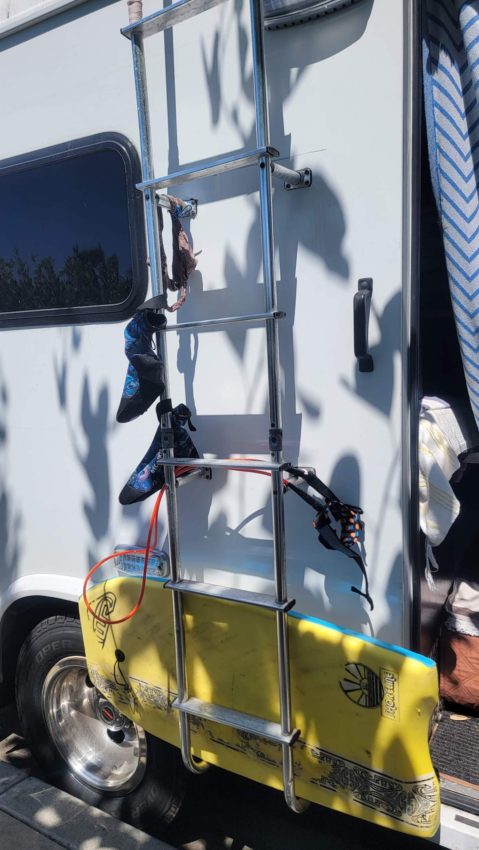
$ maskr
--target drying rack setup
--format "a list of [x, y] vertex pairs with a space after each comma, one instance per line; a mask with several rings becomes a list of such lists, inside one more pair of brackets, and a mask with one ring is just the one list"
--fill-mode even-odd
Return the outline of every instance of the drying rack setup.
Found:
[[[166, 299], [162, 278], [157, 205], [170, 206], [158, 190], [223, 174], [250, 166], [258, 167], [264, 287], [264, 312], [178, 323], [168, 326], [157, 334], [158, 353], [164, 364], [164, 398], [170, 398], [165, 331], [198, 330], [240, 323], [264, 323], [267, 355], [270, 460], [244, 461], [230, 459], [182, 459], [173, 456], [173, 434], [169, 412], [161, 417], [161, 442], [166, 489], [170, 564], [170, 576], [166, 586], [172, 593], [178, 696], [172, 706], [178, 710], [181, 751], [184, 763], [191, 772], [200, 773], [208, 766], [192, 757], [189, 718], [193, 715], [265, 738], [281, 746], [284, 793], [287, 804], [296, 812], [302, 811], [307, 803], [296, 796], [293, 763], [293, 745], [301, 733], [292, 723], [290, 669], [286, 615], [296, 602], [288, 597], [285, 555], [285, 536], [283, 476], [288, 465], [284, 460], [280, 382], [278, 321], [286, 315], [278, 309], [274, 265], [274, 246], [272, 200], [272, 179], [279, 180], [288, 191], [311, 186], [311, 169], [293, 170], [278, 162], [279, 153], [270, 143], [263, 31], [264, 25], [261, 0], [250, 0], [250, 16], [256, 124], [256, 149], [222, 155], [162, 176], [155, 176], [153, 164], [144, 39], [176, 25], [219, 4], [223, 0], [178, 0], [173, 4], [145, 17], [133, 21], [121, 31], [131, 41], [139, 127], [142, 179], [138, 186], [144, 197], [151, 280], [153, 295]], [[243, 468], [270, 472], [273, 522], [273, 560], [275, 595], [268, 595], [187, 580], [182, 577], [175, 472], [175, 466], [188, 466], [199, 476], [207, 468], [239, 469]], [[265, 608], [275, 613], [276, 626], [280, 716], [279, 723], [200, 700], [188, 695], [186, 668], [186, 647], [183, 617], [183, 594], [198, 594]], [[197, 200], [188, 199], [186, 214], [194, 218], [197, 211]]]

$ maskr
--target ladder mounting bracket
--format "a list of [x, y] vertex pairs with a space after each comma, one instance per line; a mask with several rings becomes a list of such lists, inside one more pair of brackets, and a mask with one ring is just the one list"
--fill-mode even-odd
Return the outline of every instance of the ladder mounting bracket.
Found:
[[[300, 484], [304, 483], [303, 479], [295, 475], [291, 474], [291, 473], [287, 466], [285, 470], [288, 475], [288, 480], [293, 483]], [[295, 468], [306, 474], [309, 473], [316, 475], [316, 468], [311, 466], [300, 466], [295, 467]]]
[[283, 185], [284, 189], [289, 190], [305, 188], [311, 187], [312, 183], [312, 170], [308, 168], [297, 170], [290, 169], [275, 161], [271, 163], [271, 169], [273, 178], [283, 181]]
[[284, 184], [284, 188], [289, 191], [290, 190], [305, 188], [310, 188], [312, 184], [312, 172], [310, 168], [304, 168], [306, 169], [301, 169], [297, 172], [300, 176], [300, 181], [298, 184], [290, 183], [287, 179]]
[[212, 471], [211, 467], [198, 468], [190, 471], [183, 474], [179, 477], [177, 477], [175, 483], [177, 488], [183, 486], [188, 483], [192, 480], [196, 479], [211, 480], [212, 478]]

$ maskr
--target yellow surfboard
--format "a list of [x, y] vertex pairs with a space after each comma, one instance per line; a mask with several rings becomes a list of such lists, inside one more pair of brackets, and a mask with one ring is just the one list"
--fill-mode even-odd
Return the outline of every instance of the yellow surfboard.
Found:
[[[305, 799], [411, 835], [431, 837], [439, 826], [439, 784], [431, 761], [428, 743], [431, 719], [438, 700], [437, 672], [433, 660], [292, 611], [288, 616], [293, 720], [301, 735], [293, 747], [296, 794]], [[179, 747], [178, 712], [171, 707], [177, 693], [171, 593], [161, 580], [148, 580], [141, 610], [130, 620], [118, 626], [105, 626], [92, 618], [83, 602], [79, 603], [89, 674], [95, 685], [124, 714], [156, 736]], [[188, 696], [278, 722], [279, 712], [275, 614], [270, 611], [229, 601], [184, 594]], [[196, 757], [272, 787], [282, 789], [281, 746], [263, 739], [207, 720], [190, 717], [192, 752]], [[140, 584], [136, 579], [118, 578], [94, 586], [87, 592], [92, 608], [106, 618], [118, 618], [127, 613], [136, 601]]]

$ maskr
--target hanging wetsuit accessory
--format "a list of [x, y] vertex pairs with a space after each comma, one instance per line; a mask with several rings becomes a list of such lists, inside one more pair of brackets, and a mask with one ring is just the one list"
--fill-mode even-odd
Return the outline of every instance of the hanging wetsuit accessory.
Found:
[[152, 337], [155, 332], [163, 328], [166, 322], [164, 315], [148, 309], [142, 304], [124, 330], [125, 346], [125, 352], [129, 362], [121, 400], [116, 417], [118, 422], [128, 422], [144, 413], [164, 390], [164, 384], [162, 379], [163, 365], [153, 347]]
[[[162, 199], [168, 201], [170, 206], [168, 211], [171, 217], [172, 231], [172, 277], [169, 276], [167, 260], [163, 242], [163, 228], [164, 228], [162, 208], [159, 204], [157, 208], [161, 263], [161, 270], [163, 285], [163, 296], [153, 296], [141, 306], [153, 309], [164, 309], [170, 312], [175, 312], [183, 305], [186, 299], [188, 278], [197, 265], [197, 261], [188, 238], [181, 224], [181, 219], [189, 215], [191, 207], [187, 202], [169, 195], [162, 195]], [[171, 306], [167, 304], [166, 297], [167, 290], [179, 292], [178, 299]]]
[[[163, 243], [163, 216], [161, 206], [157, 206], [161, 261], [161, 270], [163, 285], [163, 295], [150, 298], [138, 307], [135, 315], [125, 328], [125, 352], [129, 361], [128, 369], [122, 396], [116, 418], [118, 422], [128, 422], [145, 412], [165, 388], [162, 378], [163, 365], [153, 349], [152, 340], [153, 333], [162, 330], [166, 323], [166, 318], [159, 310], [177, 311], [186, 300], [187, 282], [190, 274], [196, 268], [197, 262], [188, 238], [181, 224], [181, 219], [191, 216], [192, 203], [164, 194], [161, 199], [168, 202], [172, 225], [172, 278], [169, 277], [166, 254]], [[168, 306], [166, 299], [167, 289], [179, 292], [179, 297], [172, 306]]]
[[[164, 472], [162, 464], [161, 423], [149, 448], [121, 491], [119, 500], [122, 505], [127, 505], [142, 501], [162, 488], [164, 482]], [[191, 432], [196, 430], [191, 421], [191, 412], [186, 405], [180, 404], [171, 411], [171, 404], [168, 400], [158, 404], [156, 410], [159, 421], [163, 413], [171, 412], [171, 423], [173, 435], [174, 456], [184, 458], [198, 458], [199, 454], [186, 428], [187, 423]]]
[[[322, 497], [323, 502], [302, 490], [291, 481], [287, 481], [287, 490], [291, 490], [316, 511], [316, 515], [313, 521], [313, 526], [318, 532], [318, 539], [325, 548], [337, 551], [354, 560], [360, 569], [364, 579], [365, 587], [364, 592], [354, 586], [350, 587], [352, 591], [364, 597], [368, 602], [372, 611], [374, 606], [369, 590], [368, 578], [365, 563], [358, 550], [353, 550], [353, 546], [359, 543], [364, 530], [364, 523], [361, 518], [362, 512], [361, 508], [342, 502], [314, 473], [293, 467], [287, 467], [289, 474], [302, 480]], [[339, 522], [340, 532], [339, 537], [332, 525], [332, 520]]]

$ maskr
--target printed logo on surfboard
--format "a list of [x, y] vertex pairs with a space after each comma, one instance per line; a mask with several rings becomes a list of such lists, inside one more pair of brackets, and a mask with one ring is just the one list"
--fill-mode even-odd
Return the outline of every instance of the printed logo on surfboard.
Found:
[[384, 694], [381, 706], [381, 715], [392, 720], [399, 720], [399, 688], [398, 677], [396, 673], [385, 668], [381, 668], [380, 671], [381, 682]]
[[[101, 595], [93, 604], [95, 614], [105, 619], [109, 619], [111, 616], [116, 606], [117, 599], [115, 595], [110, 591]], [[110, 626], [92, 617], [92, 629], [101, 647], [104, 647]]]
[[364, 708], [374, 708], [380, 705], [383, 695], [383, 688], [380, 677], [370, 668], [363, 664], [357, 663], [347, 663], [345, 666], [346, 675], [339, 683], [343, 692], [351, 701]]

